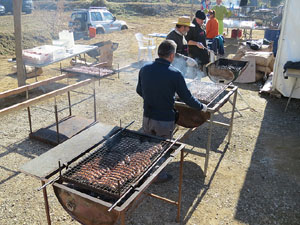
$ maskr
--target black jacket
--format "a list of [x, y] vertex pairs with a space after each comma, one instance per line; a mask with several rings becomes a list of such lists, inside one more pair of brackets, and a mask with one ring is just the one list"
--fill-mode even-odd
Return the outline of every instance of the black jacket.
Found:
[[[206, 48], [206, 31], [199, 26], [199, 25], [194, 18], [193, 23], [195, 26], [196, 27], [191, 27], [186, 37], [187, 42], [190, 40], [198, 42], [201, 42]], [[197, 59], [199, 60], [201, 65], [206, 64], [209, 62], [209, 57], [208, 53], [206, 49], [201, 49], [196, 46], [192, 45], [189, 45], [188, 48], [189, 54], [192, 58]]]
[[139, 75], [137, 87], [136, 91], [144, 100], [144, 116], [153, 119], [161, 121], [175, 121], [174, 101], [175, 93], [177, 93], [180, 99], [188, 105], [198, 110], [202, 110], [203, 106], [198, 100], [193, 97], [187, 87], [184, 79], [181, 73], [166, 60], [161, 58], [158, 58], [152, 63], [145, 66], [140, 70]]
[[177, 44], [176, 53], [182, 54], [183, 55], [188, 56], [188, 48], [187, 43], [183, 43], [186, 42], [185, 38], [184, 36], [179, 34], [174, 30], [172, 31], [168, 34], [166, 39], [168, 40], [172, 40]]

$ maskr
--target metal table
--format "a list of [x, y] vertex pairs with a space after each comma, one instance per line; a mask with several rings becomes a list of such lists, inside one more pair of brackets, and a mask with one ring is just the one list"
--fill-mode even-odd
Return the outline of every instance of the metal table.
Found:
[[[206, 111], [211, 113], [210, 120], [206, 121], [209, 123], [208, 140], [207, 139], [206, 153], [200, 153], [196, 151], [192, 150], [185, 149], [184, 151], [188, 153], [189, 153], [203, 157], [205, 157], [204, 174], [206, 177], [208, 166], [209, 156], [211, 148], [211, 141], [212, 135], [213, 125], [216, 125], [229, 128], [228, 135], [228, 143], [230, 143], [232, 132], [233, 126], [234, 114], [236, 106], [236, 102], [238, 90], [238, 87], [231, 84], [230, 84], [227, 89], [227, 93], [226, 94], [222, 99], [218, 100], [216, 104], [212, 105], [213, 106], [208, 105], [208, 110]], [[214, 118], [214, 114], [220, 110], [223, 105], [227, 103], [227, 102], [232, 103], [232, 107], [231, 116], [229, 123], [225, 123], [217, 121]], [[197, 127], [193, 128], [189, 128], [185, 134], [184, 134], [180, 140], [180, 141], [184, 142], [184, 140], [188, 138], [191, 134], [199, 128], [200, 127]], [[176, 101], [175, 104], [179, 104], [189, 108], [185, 103]], [[233, 96], [233, 101], [231, 102], [230, 97]]]
[[157, 38], [161, 38], [165, 39], [167, 36], [167, 34], [165, 33], [152, 33], [147, 35], [153, 37]]
[[90, 51], [98, 48], [97, 46], [85, 45], [74, 45], [74, 47], [70, 49], [69, 48], [67, 53], [66, 51], [65, 53], [62, 57], [55, 59], [53, 59], [44, 63], [38, 63], [24, 62], [24, 66], [25, 74], [27, 74], [26, 71], [26, 65], [29, 66], [35, 67], [35, 77], [37, 82], [37, 76], [36, 71], [37, 73], [37, 68], [41, 68], [55, 63], [60, 62], [66, 59], [71, 58], [78, 55], [83, 54]]
[[27, 62], [28, 63], [23, 63], [26, 65], [39, 68], [47, 66], [52, 64], [78, 55], [83, 54], [94, 49], [98, 48], [97, 46], [85, 45], [74, 45], [74, 47], [70, 49], [69, 48], [67, 53], [66, 51], [65, 54], [61, 57], [57, 59], [54, 59], [50, 61], [43, 63], [40, 64]]
[[[240, 30], [240, 29], [243, 30], [244, 36], [247, 40], [247, 34], [250, 40], [251, 38], [252, 40], [252, 30], [255, 29], [255, 21], [247, 21], [235, 20], [229, 19], [225, 19], [223, 20], [224, 24], [224, 28], [227, 28], [227, 35], [228, 33], [228, 29], [230, 28], [234, 28]], [[247, 29], [249, 29], [249, 32], [247, 32]]]

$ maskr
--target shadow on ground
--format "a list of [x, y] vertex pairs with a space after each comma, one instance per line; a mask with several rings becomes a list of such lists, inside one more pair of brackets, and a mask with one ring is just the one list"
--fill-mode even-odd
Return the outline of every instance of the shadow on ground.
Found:
[[[52, 146], [50, 145], [44, 144], [40, 142], [27, 138], [25, 139], [24, 139], [19, 142], [12, 144], [8, 146], [1, 146], [1, 147], [4, 151], [3, 150], [0, 154], [0, 158], [4, 158], [8, 156], [10, 154], [19, 154], [31, 160], [44, 153], [49, 150]], [[10, 175], [6, 177], [1, 178], [0, 181], [0, 185], [4, 184], [4, 183], [20, 174], [20, 171], [17, 169], [8, 168], [4, 166], [0, 165], [0, 173], [1, 171], [2, 170], [7, 172], [12, 175]]]
[[243, 223], [252, 225], [257, 224], [299, 224], [300, 218], [300, 124], [300, 119], [299, 115], [300, 109], [300, 101], [293, 98], [286, 113], [283, 112], [287, 99], [283, 98], [281, 99], [268, 99], [268, 100], [260, 130], [252, 157], [250, 166], [247, 173], [243, 187], [240, 193], [238, 204], [236, 209], [235, 218]]

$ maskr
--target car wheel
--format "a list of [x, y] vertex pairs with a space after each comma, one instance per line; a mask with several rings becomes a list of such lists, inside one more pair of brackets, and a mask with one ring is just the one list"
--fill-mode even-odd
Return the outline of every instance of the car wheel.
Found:
[[129, 28], [125, 25], [124, 24], [121, 28], [121, 30], [125, 30]]
[[104, 32], [103, 28], [97, 28], [96, 30], [96, 34], [104, 34]]

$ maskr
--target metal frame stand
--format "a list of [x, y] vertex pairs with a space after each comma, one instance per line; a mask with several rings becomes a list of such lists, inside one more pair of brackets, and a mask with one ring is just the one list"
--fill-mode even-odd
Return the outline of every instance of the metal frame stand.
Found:
[[[177, 201], [172, 200], [152, 193], [143, 193], [144, 195], [152, 197], [163, 201], [170, 204], [177, 206], [177, 211], [176, 222], [178, 223], [180, 222], [181, 210], [181, 205], [182, 191], [183, 173], [183, 168], [184, 154], [185, 150], [183, 148], [180, 152], [180, 159], [179, 178], [179, 182], [178, 186], [179, 188], [178, 193], [178, 197]], [[122, 225], [126, 225], [126, 210], [125, 210], [120, 213], [120, 224]], [[137, 204], [134, 208], [138, 207], [137, 206], [141, 201], [137, 203]], [[138, 198], [136, 201], [137, 201], [140, 199]]]
[[[45, 209], [47, 220], [47, 224], [50, 225], [51, 225], [51, 222], [50, 213], [48, 199], [46, 187], [44, 188], [43, 189], [43, 193], [44, 201]], [[45, 186], [45, 181], [41, 181], [43, 187], [44, 184]]]
[[[54, 108], [55, 120], [57, 136], [57, 142], [59, 145], [60, 141], [59, 134], [60, 136], [59, 129], [59, 124], [58, 109], [56, 99], [56, 97], [54, 97]], [[96, 105], [96, 93], [95, 82], [93, 82], [93, 95], [92, 93], [94, 105], [94, 122], [98, 121], [97, 120]], [[29, 122], [30, 134], [34, 133], [33, 132], [32, 125], [32, 122], [30, 108], [28, 105], [27, 109], [28, 113], [28, 120]], [[68, 102], [69, 116], [72, 116], [72, 108], [70, 91], [67, 92], [68, 98]], [[26, 98], [29, 99], [28, 89], [26, 92]]]
[[[209, 156], [211, 149], [211, 141], [212, 135], [213, 125], [217, 125], [229, 128], [228, 135], [228, 142], [229, 144], [231, 139], [233, 127], [234, 114], [236, 109], [236, 103], [238, 91], [237, 87], [234, 91], [233, 102], [229, 102], [232, 104], [231, 116], [229, 124], [213, 120], [215, 111], [208, 109], [208, 112], [211, 112], [211, 116], [210, 120], [207, 121], [209, 124], [208, 138], [207, 140], [206, 153], [200, 153], [197, 151], [189, 149], [184, 149], [185, 152], [189, 154], [197, 155], [201, 157], [205, 157], [204, 170], [204, 175], [206, 178], [208, 168]], [[194, 128], [190, 128], [184, 135], [180, 140], [181, 141], [182, 141], [192, 134], [198, 127]]]
[[[177, 209], [176, 222], [180, 222], [181, 210], [182, 187], [183, 177], [183, 168], [184, 154], [185, 150], [184, 148], [180, 150], [180, 159], [179, 178], [179, 182], [178, 186], [179, 188], [178, 193], [178, 197], [177, 201], [172, 200], [152, 193], [147, 193], [145, 192], [141, 194], [143, 194], [166, 202], [170, 204], [173, 204], [177, 206]], [[51, 225], [50, 209], [48, 199], [47, 190], [47, 186], [43, 188], [43, 193], [45, 209], [46, 216], [48, 225]], [[119, 220], [121, 225], [126, 225], [126, 212], [129, 210], [124, 210], [120, 212], [120, 215]], [[43, 187], [46, 182], [43, 180], [41, 182]], [[137, 206], [141, 201], [133, 208], [130, 209], [134, 210]], [[140, 200], [140, 198], [138, 198], [134, 201], [136, 202]]]

